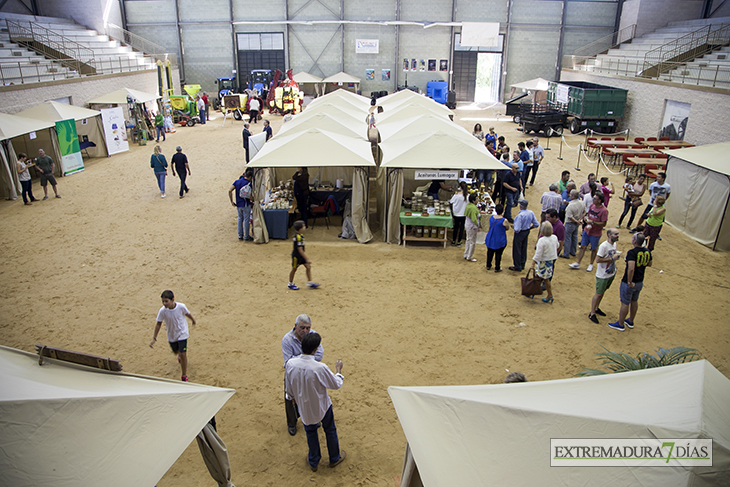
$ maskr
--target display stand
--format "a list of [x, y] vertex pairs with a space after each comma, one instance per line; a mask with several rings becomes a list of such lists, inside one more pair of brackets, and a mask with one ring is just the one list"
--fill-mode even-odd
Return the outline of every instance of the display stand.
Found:
[[[453, 219], [449, 216], [422, 216], [419, 214], [408, 215], [402, 210], [399, 216], [400, 222], [402, 226], [402, 243], [405, 248], [407, 241], [432, 242], [443, 244], [444, 250], [448, 242], [448, 229], [453, 227]], [[408, 233], [408, 227], [415, 227], [421, 226], [445, 228], [444, 234], [443, 238], [435, 237], [418, 237]]]

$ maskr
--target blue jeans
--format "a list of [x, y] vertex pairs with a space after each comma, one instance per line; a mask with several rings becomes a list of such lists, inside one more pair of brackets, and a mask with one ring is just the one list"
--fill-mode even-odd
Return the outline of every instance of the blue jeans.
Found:
[[238, 234], [239, 238], [249, 238], [250, 217], [251, 213], [251, 207], [252, 206], [248, 205], [243, 207], [237, 207], [238, 217]]
[[565, 224], [565, 237], [563, 253], [563, 257], [568, 258], [572, 255], [576, 255], [577, 248], [578, 238], [579, 225], [570, 221]]
[[[340, 458], [340, 453], [338, 437], [334, 419], [332, 406], [330, 406], [321, 422], [323, 428], [325, 432], [330, 463], [336, 463]], [[308, 459], [311, 467], [317, 467], [321, 459], [321, 454], [318, 433], [319, 423], [312, 425], [304, 425], [309, 449]]]
[[520, 196], [508, 190], [506, 190], [506, 200], [504, 216], [510, 223], [513, 223], [512, 212], [512, 207], [515, 206], [515, 200]]
[[156, 126], [156, 141], [159, 142], [160, 136], [161, 134], [164, 142], [165, 139], [165, 133], [164, 126]]
[[199, 116], [201, 125], [206, 123], [206, 116], [204, 108], [203, 110], [199, 111]]
[[158, 186], [161, 192], [161, 193], [165, 193], [165, 184], [166, 172], [155, 172], [155, 175], [157, 179]]

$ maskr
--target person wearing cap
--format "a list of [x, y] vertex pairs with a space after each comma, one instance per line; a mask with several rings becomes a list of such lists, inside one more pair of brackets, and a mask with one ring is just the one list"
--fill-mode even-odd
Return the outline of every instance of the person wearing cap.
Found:
[[182, 198], [189, 190], [186, 184], [186, 177], [191, 174], [190, 171], [186, 155], [182, 153], [182, 146], [176, 146], [176, 154], [172, 158], [172, 172], [173, 178], [176, 174], [176, 169], [181, 183], [179, 197]]

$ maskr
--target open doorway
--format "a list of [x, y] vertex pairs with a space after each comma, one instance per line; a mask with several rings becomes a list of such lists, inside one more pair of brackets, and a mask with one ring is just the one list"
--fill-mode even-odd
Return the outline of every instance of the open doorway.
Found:
[[499, 101], [500, 85], [501, 78], [500, 74], [502, 57], [502, 53], [488, 53], [478, 52], [477, 63], [476, 82], [474, 100], [477, 103], [494, 103]]

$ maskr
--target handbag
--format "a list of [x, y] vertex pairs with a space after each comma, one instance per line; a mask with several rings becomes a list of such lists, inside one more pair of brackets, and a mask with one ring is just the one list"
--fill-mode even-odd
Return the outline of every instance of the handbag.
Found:
[[637, 208], [643, 204], [643, 203], [640, 197], [636, 197], [631, 203], [631, 204], [633, 208]]
[[[541, 285], [542, 283], [542, 279], [536, 276], [533, 269], [528, 269], [526, 276], [521, 278], [521, 289], [522, 287], [521, 295], [527, 296], [542, 295], [543, 293]], [[530, 279], [530, 274], [531, 270], [534, 276]]]

